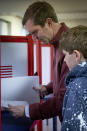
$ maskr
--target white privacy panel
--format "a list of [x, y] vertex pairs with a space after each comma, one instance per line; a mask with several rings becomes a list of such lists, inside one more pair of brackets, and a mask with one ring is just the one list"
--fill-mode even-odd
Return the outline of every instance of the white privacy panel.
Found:
[[8, 35], [9, 33], [9, 28], [8, 30], [9, 26], [8, 23], [4, 22], [2, 24], [2, 35]]
[[1, 100], [3, 103], [1, 104], [6, 104], [6, 100], [7, 102], [12, 101], [27, 101], [29, 103], [39, 102], [40, 100], [38, 92], [34, 91], [32, 88], [33, 86], [37, 86], [35, 87], [39, 86], [39, 77], [37, 76], [28, 76], [24, 77], [20, 77], [6, 78], [4, 79], [3, 77], [1, 80]]
[[12, 68], [13, 76], [26, 76], [28, 71], [27, 67], [28, 63], [27, 56], [27, 43], [25, 43], [21, 42], [23, 43], [12, 42], [14, 43], [10, 42], [11, 43], [7, 42], [2, 42], [1, 45], [1, 66], [5, 66], [12, 65]]
[[10, 23], [2, 20], [0, 20], [0, 35], [9, 35], [10, 31]]
[[50, 47], [42, 47], [42, 84], [48, 84], [50, 82], [51, 78], [51, 59], [50, 52], [50, 50], [51, 52]]

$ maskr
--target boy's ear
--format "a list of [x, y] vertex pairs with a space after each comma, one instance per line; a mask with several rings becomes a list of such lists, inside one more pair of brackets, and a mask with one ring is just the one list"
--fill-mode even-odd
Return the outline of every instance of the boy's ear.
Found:
[[47, 18], [46, 20], [46, 24], [50, 25], [48, 26], [52, 25], [52, 21], [53, 22], [51, 18]]
[[79, 50], [74, 50], [73, 53], [74, 53], [76, 57], [76, 61], [80, 62], [78, 61], [80, 61], [82, 56], [81, 52], [77, 51]]

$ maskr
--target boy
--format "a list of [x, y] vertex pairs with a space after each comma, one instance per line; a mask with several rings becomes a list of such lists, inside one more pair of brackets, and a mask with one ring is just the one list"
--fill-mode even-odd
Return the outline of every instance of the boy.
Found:
[[87, 56], [87, 27], [83, 26], [79, 26], [75, 27], [70, 29], [70, 30], [63, 34], [63, 36], [60, 42], [60, 47], [65, 55], [64, 61], [65, 61], [69, 68], [71, 70], [67, 76], [65, 81], [66, 87], [66, 92], [64, 97], [63, 110], [63, 121], [61, 131], [87, 131], [87, 60], [86, 62]]

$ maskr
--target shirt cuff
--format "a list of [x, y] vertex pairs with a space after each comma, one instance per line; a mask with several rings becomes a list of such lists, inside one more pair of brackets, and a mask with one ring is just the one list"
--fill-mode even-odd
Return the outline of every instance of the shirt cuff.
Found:
[[25, 107], [25, 116], [29, 118], [30, 118], [29, 111], [29, 105], [28, 103]]

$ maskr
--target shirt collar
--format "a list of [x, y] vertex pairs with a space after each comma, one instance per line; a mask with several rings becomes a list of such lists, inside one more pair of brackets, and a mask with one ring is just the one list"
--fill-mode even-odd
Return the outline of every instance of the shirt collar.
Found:
[[61, 25], [61, 26], [56, 35], [51, 41], [50, 43], [54, 45], [56, 45], [60, 39], [61, 37], [62, 32], [64, 32], [68, 30], [68, 28], [64, 23], [60, 23]]

